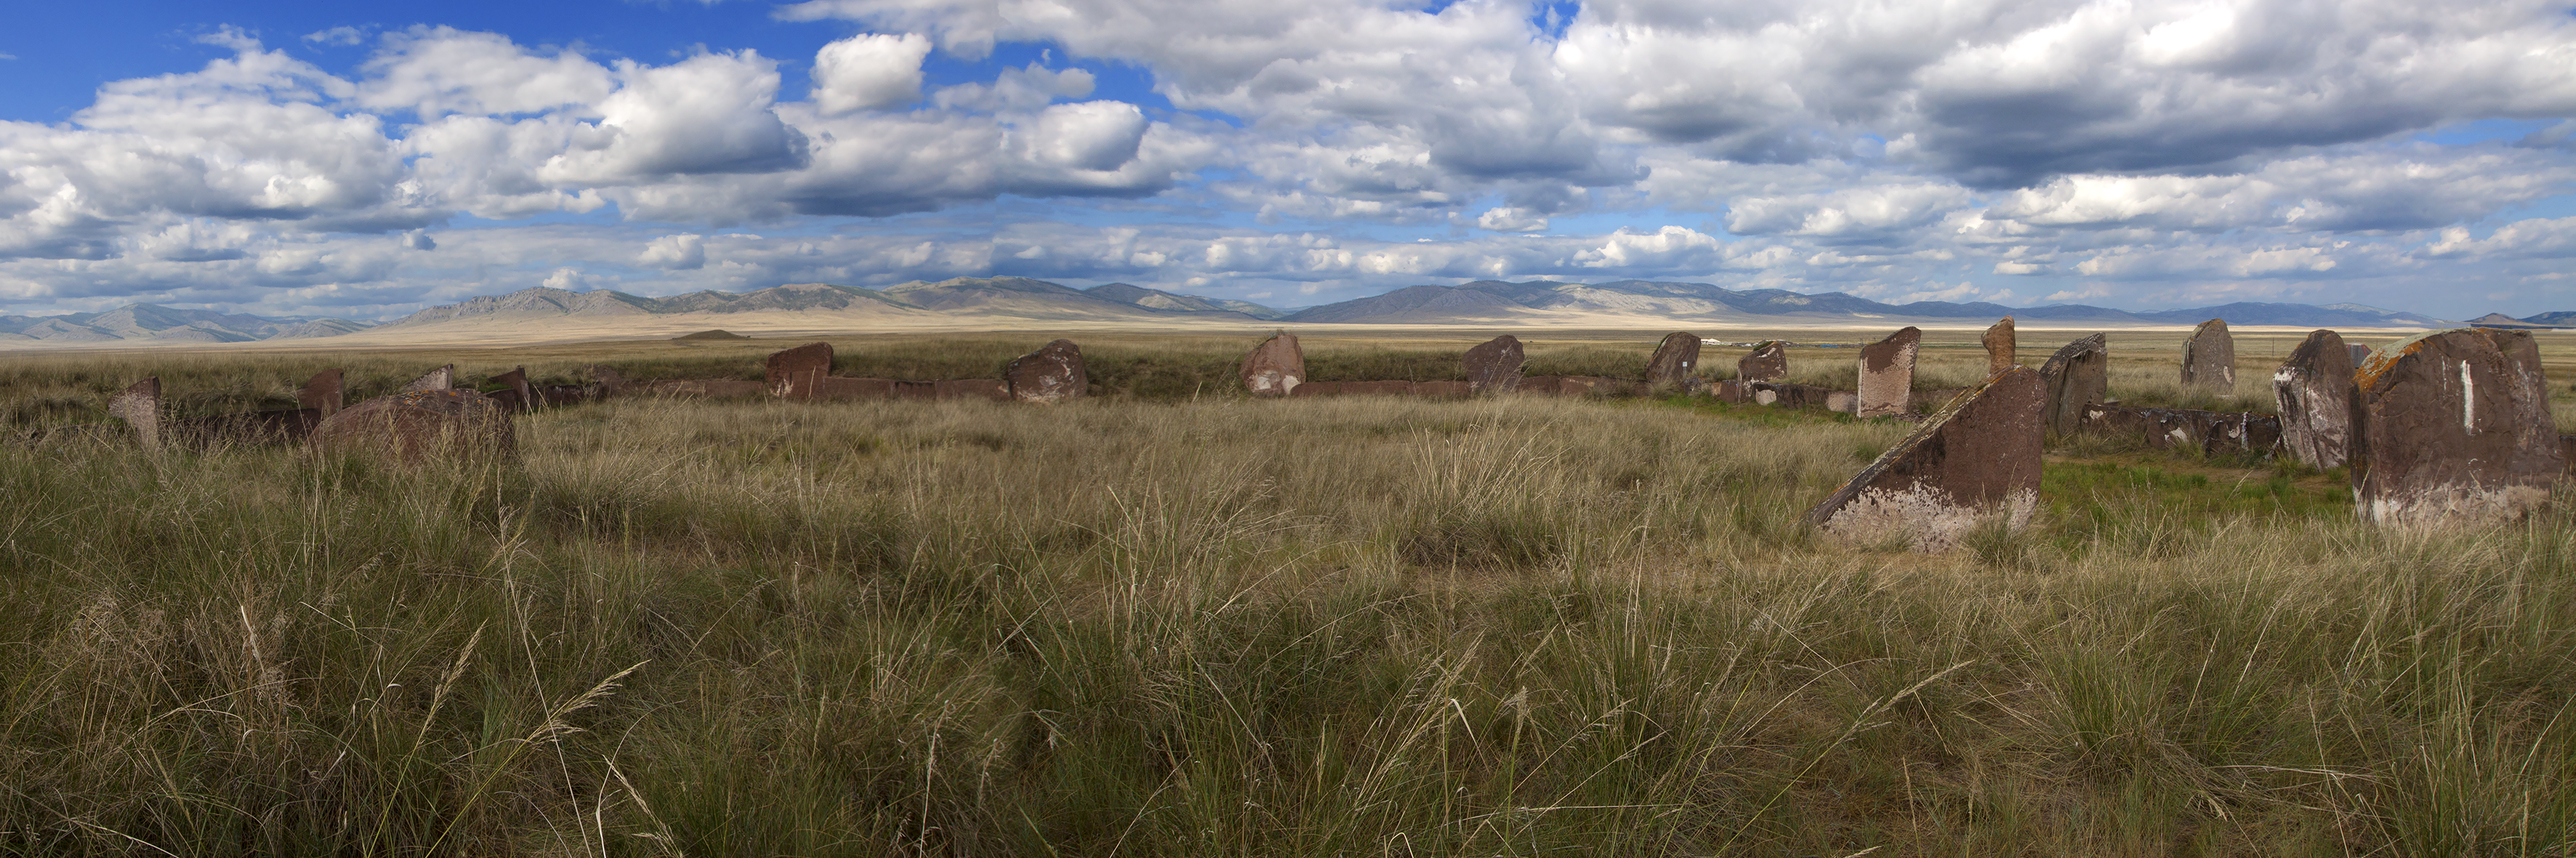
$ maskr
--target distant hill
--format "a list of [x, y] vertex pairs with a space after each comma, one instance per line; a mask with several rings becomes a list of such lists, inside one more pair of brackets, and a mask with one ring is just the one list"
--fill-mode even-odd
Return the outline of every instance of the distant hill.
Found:
[[1735, 291], [1710, 284], [1629, 280], [1589, 285], [1536, 279], [1528, 282], [1479, 281], [1455, 286], [1417, 285], [1374, 296], [1304, 309], [1286, 317], [1290, 322], [1422, 324], [1511, 319], [1541, 319], [1554, 314], [1650, 315], [1682, 320], [1757, 323], [1761, 320], [1874, 322], [1884, 320], [1992, 319], [2008, 315], [2031, 321], [2174, 325], [2221, 317], [2233, 324], [2329, 327], [2439, 327], [2448, 323], [2428, 317], [2352, 304], [2326, 305], [2247, 303], [2153, 312], [2133, 312], [2086, 305], [2058, 305], [2018, 308], [1989, 303], [1917, 302], [1893, 305], [1842, 293], [1800, 293], [1774, 289]]
[[2576, 327], [2576, 311], [2556, 311], [2523, 318], [2519, 320], [2526, 323], [2554, 327]]
[[1082, 290], [1093, 296], [1145, 308], [1172, 312], [1221, 315], [1226, 317], [1241, 316], [1264, 320], [1284, 317], [1288, 312], [1248, 302], [1223, 300], [1174, 293], [1123, 283], [1108, 283]]
[[139, 303], [100, 313], [78, 313], [46, 317], [0, 316], [0, 343], [55, 342], [59, 343], [139, 341], [166, 343], [219, 343], [337, 336], [371, 327], [369, 323], [334, 318], [268, 317], [203, 310], [186, 310]]

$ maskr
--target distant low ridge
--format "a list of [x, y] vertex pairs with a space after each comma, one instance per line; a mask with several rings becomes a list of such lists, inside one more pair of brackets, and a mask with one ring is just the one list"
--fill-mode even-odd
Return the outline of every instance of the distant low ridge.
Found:
[[92, 343], [130, 341], [165, 343], [223, 343], [339, 336], [372, 327], [370, 323], [335, 318], [267, 317], [202, 310], [184, 310], [149, 304], [134, 304], [111, 311], [40, 317], [0, 316], [0, 343]]

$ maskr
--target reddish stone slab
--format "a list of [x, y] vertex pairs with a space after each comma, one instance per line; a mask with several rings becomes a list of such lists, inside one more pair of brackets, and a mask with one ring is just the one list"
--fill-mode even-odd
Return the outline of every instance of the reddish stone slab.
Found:
[[1341, 395], [1343, 382], [1325, 382], [1307, 381], [1292, 389], [1288, 395], [1294, 397], [1317, 397]]
[[526, 411], [538, 404], [524, 371], [524, 367], [518, 367], [509, 372], [493, 377], [491, 383], [501, 386], [509, 397], [493, 397], [503, 404], [506, 409], [513, 411]]
[[2308, 335], [2275, 372], [2273, 381], [2283, 445], [2293, 460], [2321, 469], [2342, 466], [2347, 459], [2350, 445], [2355, 366], [2349, 361], [2351, 351], [2334, 330], [2317, 330]]
[[335, 368], [321, 371], [310, 378], [297, 390], [296, 397], [301, 408], [314, 410], [326, 416], [339, 410], [344, 405], [343, 371]]
[[833, 348], [828, 342], [817, 342], [773, 353], [766, 360], [764, 381], [771, 393], [789, 399], [808, 399], [820, 385], [819, 379], [829, 376], [834, 358]]
[[884, 379], [839, 377], [826, 375], [816, 378], [807, 398], [811, 400], [880, 400], [893, 398], [896, 382]]
[[1069, 340], [1058, 339], [1033, 352], [1014, 359], [1007, 367], [1005, 377], [1013, 399], [1025, 402], [1052, 403], [1085, 396], [1088, 390], [1087, 372], [1078, 345]]
[[1746, 382], [1772, 382], [1785, 379], [1787, 372], [1785, 345], [1778, 341], [1765, 341], [1755, 347], [1754, 351], [1738, 361], [1737, 368], [1738, 380]]
[[1002, 379], [958, 379], [935, 381], [935, 398], [942, 400], [973, 400], [1006, 401], [1012, 398], [1008, 386]]
[[2045, 391], [2046, 431], [2051, 435], [2065, 435], [2075, 432], [2083, 425], [2084, 411], [2089, 404], [2101, 404], [2107, 402], [2107, 353], [2106, 336], [2098, 333], [2071, 342], [2057, 351], [2040, 369]]
[[1307, 373], [1299, 341], [1294, 334], [1282, 332], [1272, 336], [1246, 354], [1238, 371], [1247, 391], [1256, 396], [1286, 396], [1298, 385], [1304, 383]]
[[1512, 335], [1501, 335], [1466, 351], [1463, 361], [1467, 384], [1478, 396], [1512, 392], [1520, 379], [1525, 362], [1523, 345]]
[[2235, 387], [2235, 354], [2231, 335], [2225, 322], [2220, 319], [2212, 319], [2199, 324], [2185, 343], [2180, 371], [2180, 380], [2183, 386], [2220, 392], [2232, 392]]
[[1950, 547], [1982, 521], [2000, 517], [2012, 528], [2024, 527], [2036, 505], [2040, 488], [2046, 387], [2036, 370], [2013, 367], [1989, 376], [1985, 382], [1944, 407], [1808, 513], [1805, 521], [1835, 535], [1863, 543], [1903, 538], [1919, 551], [1940, 551]]
[[2427, 333], [2379, 350], [2357, 370], [2351, 462], [2358, 511], [2365, 520], [2388, 525], [2437, 525], [2509, 519], [2543, 501], [2565, 466], [2536, 342], [2528, 332], [2491, 329], [2457, 329]]
[[1895, 417], [1911, 413], [1911, 390], [1921, 334], [1919, 328], [1908, 326], [1877, 342], [1863, 346], [1860, 353], [1856, 415], [1863, 418]]
[[1665, 335], [1649, 360], [1645, 381], [1649, 392], [1687, 391], [1694, 386], [1694, 373], [1699, 363], [1702, 340], [1698, 335], [1688, 332], [1676, 332]]
[[501, 456], [515, 454], [515, 438], [510, 415], [497, 403], [473, 390], [410, 391], [364, 401], [325, 418], [313, 429], [309, 440], [314, 449], [361, 456], [387, 463], [414, 464], [438, 458]]
[[1981, 342], [1989, 357], [1989, 372], [1999, 372], [2016, 364], [2016, 342], [2014, 317], [2006, 316], [1986, 330], [1981, 338]]
[[1467, 381], [1443, 380], [1412, 383], [1412, 395], [1431, 398], [1466, 398], [1473, 395], [1474, 391]]

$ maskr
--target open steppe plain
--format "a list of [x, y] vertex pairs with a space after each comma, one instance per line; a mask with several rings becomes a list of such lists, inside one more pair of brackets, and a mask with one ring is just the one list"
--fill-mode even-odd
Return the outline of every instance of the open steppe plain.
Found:
[[[2079, 438], [2052, 449], [2037, 524], [1937, 555], [1820, 539], [1798, 515], [1905, 432], [1906, 425], [1688, 399], [1248, 399], [1233, 368], [1261, 331], [1077, 332], [1101, 395], [1069, 404], [612, 400], [522, 416], [519, 460], [403, 470], [267, 447], [148, 453], [71, 434], [0, 449], [0, 853], [42, 855], [2566, 855], [2576, 838], [2576, 491], [2516, 524], [2440, 531], [2377, 530], [2354, 522], [2343, 474]], [[647, 378], [759, 378], [761, 356], [810, 338], [684, 344], [658, 340], [481, 347], [41, 353], [0, 358], [0, 390], [19, 429], [100, 421], [105, 393], [156, 374], [182, 414], [278, 405], [314, 370], [347, 367], [352, 402], [451, 361], [465, 383], [524, 364], [537, 382], [580, 382], [593, 362]], [[2237, 396], [2186, 395], [2173, 383], [2181, 331], [2111, 331], [2112, 394], [2132, 403], [2270, 410], [2269, 374], [2298, 332], [2239, 331]], [[832, 336], [841, 376], [984, 377], [1062, 331]], [[1456, 378], [1458, 353], [1495, 330], [1300, 331], [1317, 380]], [[1660, 330], [1522, 330], [1533, 374], [1639, 375]], [[1974, 331], [1929, 331], [1917, 389], [1956, 387], [1983, 373]], [[2563, 432], [2576, 414], [2576, 336], [2541, 334]], [[1856, 349], [1792, 349], [1792, 380], [1850, 388]], [[1886, 331], [1697, 331], [1711, 339], [1860, 343]], [[2023, 331], [2022, 363], [2036, 365], [2075, 332]], [[1743, 349], [1709, 347], [1702, 369], [1724, 378]]]

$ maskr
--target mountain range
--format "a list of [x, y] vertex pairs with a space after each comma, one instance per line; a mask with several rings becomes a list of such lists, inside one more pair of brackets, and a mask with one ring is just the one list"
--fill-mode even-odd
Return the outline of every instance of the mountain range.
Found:
[[[1293, 310], [1115, 283], [1080, 289], [1032, 278], [996, 277], [906, 283], [881, 289], [814, 283], [785, 285], [741, 293], [707, 291], [657, 298], [604, 290], [584, 292], [538, 287], [429, 308], [381, 325], [333, 318], [275, 318], [138, 304], [112, 311], [47, 317], [0, 316], [0, 346], [12, 342], [231, 342], [336, 336], [361, 331], [402, 339], [504, 328], [573, 334], [586, 322], [605, 335], [621, 327], [724, 323], [826, 329], [838, 326], [949, 327], [962, 322], [1166, 323], [1191, 320], [1234, 324], [1585, 324], [1601, 326], [1667, 323], [1870, 325], [1979, 322], [2009, 315], [2023, 321], [2112, 326], [2185, 325], [2220, 317], [2232, 324], [2338, 328], [2439, 328], [2453, 323], [2421, 315], [2352, 304], [2241, 303], [2143, 313], [2077, 304], [2026, 307], [1935, 301], [1889, 304], [1843, 293], [1806, 294], [1773, 289], [1739, 291], [1702, 283], [1627, 280], [1590, 284], [1545, 280], [1412, 286], [1353, 300]], [[2576, 311], [2514, 319], [2494, 313], [2474, 324], [2522, 327], [2576, 326]]]

